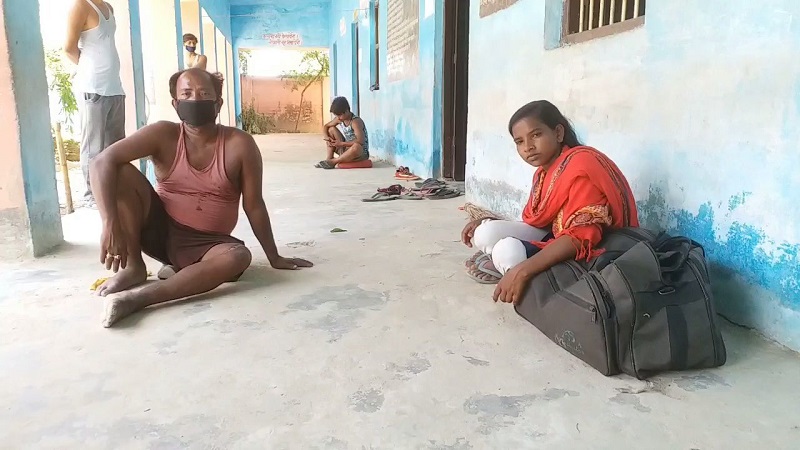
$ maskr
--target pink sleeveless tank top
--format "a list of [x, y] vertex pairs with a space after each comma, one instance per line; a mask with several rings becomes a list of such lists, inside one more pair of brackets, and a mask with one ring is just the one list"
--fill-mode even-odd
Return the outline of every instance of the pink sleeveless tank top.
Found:
[[174, 162], [168, 174], [157, 183], [156, 191], [162, 200], [166, 211], [174, 220], [180, 224], [202, 232], [229, 235], [233, 230], [238, 220], [238, 212], [241, 190], [235, 187], [228, 177], [225, 170], [225, 143], [226, 131], [224, 127], [219, 127], [214, 155], [209, 165], [201, 170], [196, 169], [190, 165], [187, 155], [184, 126], [182, 123]]

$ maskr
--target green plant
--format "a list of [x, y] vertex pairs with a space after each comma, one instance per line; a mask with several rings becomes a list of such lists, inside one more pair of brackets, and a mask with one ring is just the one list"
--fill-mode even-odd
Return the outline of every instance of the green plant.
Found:
[[241, 49], [238, 51], [238, 55], [240, 70], [240, 75], [247, 75], [249, 66], [249, 60], [252, 54], [250, 49]]
[[49, 82], [49, 90], [57, 96], [61, 111], [60, 111], [66, 126], [71, 129], [74, 115], [78, 112], [78, 106], [77, 101], [73, 92], [72, 75], [66, 71], [59, 50], [49, 50], [46, 54], [46, 70]]
[[[329, 57], [325, 52], [316, 50], [305, 52], [300, 64], [300, 70], [292, 70], [283, 74], [280, 78], [289, 83], [292, 91], [300, 90], [300, 100], [299, 104], [303, 106], [304, 97], [306, 92], [310, 86], [328, 76], [329, 76], [330, 66]], [[298, 108], [295, 120], [295, 133], [298, 129], [302, 114], [301, 115], [302, 108]]]
[[251, 100], [250, 104], [243, 108], [242, 112], [237, 119], [242, 125], [243, 130], [251, 134], [265, 134], [274, 131], [276, 127], [274, 119], [267, 114], [261, 113], [256, 110], [254, 100]]

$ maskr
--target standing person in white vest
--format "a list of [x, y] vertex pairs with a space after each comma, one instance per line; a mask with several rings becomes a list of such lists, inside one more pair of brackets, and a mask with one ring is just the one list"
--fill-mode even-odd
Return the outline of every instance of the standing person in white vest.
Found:
[[120, 61], [115, 42], [116, 24], [113, 7], [102, 0], [75, 0], [69, 15], [67, 33], [64, 50], [68, 58], [78, 66], [75, 82], [75, 89], [83, 100], [80, 106], [82, 131], [80, 148], [81, 164], [87, 187], [85, 197], [90, 204], [95, 203], [89, 179], [89, 162], [109, 146], [125, 137], [125, 96], [120, 76]]

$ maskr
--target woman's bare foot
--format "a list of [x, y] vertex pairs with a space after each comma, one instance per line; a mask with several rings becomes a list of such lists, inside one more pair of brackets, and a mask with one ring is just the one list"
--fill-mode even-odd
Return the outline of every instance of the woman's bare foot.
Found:
[[123, 291], [143, 283], [147, 278], [147, 269], [143, 261], [130, 263], [126, 268], [121, 270], [115, 275], [99, 286], [96, 290], [96, 294], [104, 297], [108, 295]]
[[110, 328], [113, 324], [127, 316], [144, 308], [140, 298], [136, 292], [125, 291], [107, 296], [104, 302], [104, 310], [103, 327]]

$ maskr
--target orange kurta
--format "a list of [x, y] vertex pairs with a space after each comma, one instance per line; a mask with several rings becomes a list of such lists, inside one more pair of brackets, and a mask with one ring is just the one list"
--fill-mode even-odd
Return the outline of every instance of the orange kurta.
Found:
[[[614, 162], [594, 148], [584, 146], [566, 147], [546, 172], [541, 166], [534, 174], [532, 191], [522, 215], [523, 222], [538, 228], [551, 227], [555, 238], [565, 235], [572, 236], [578, 249], [576, 259], [590, 259], [603, 252], [595, 246], [601, 241], [604, 228], [620, 228], [639, 225], [635, 202], [632, 191], [626, 179]], [[533, 242], [540, 248], [546, 247], [547, 242]]]

